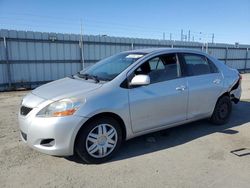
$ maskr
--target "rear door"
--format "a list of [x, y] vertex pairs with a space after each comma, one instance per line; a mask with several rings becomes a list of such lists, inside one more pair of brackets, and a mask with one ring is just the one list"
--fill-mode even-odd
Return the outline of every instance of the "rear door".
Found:
[[185, 66], [186, 76], [189, 90], [189, 94], [187, 116], [188, 119], [195, 118], [200, 118], [209, 116], [212, 113], [217, 100], [221, 93], [223, 85], [223, 81], [222, 76], [217, 67], [213, 63], [213, 62], [206, 57], [202, 55], [189, 53], [183, 53], [179, 55], [180, 59]]

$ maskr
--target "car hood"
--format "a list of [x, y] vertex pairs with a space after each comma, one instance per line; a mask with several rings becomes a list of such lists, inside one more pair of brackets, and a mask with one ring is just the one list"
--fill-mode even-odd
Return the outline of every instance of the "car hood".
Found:
[[97, 89], [101, 87], [103, 85], [99, 83], [95, 83], [79, 79], [64, 78], [49, 83], [41, 86], [37, 88], [32, 91], [33, 94], [45, 99], [54, 100], [54, 101], [69, 97], [72, 97], [82, 95], [84, 96], [87, 93]]

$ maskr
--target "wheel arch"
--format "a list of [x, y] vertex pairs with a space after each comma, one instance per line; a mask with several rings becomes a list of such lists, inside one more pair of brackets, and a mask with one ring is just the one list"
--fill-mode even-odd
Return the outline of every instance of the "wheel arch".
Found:
[[75, 137], [74, 144], [74, 148], [75, 146], [76, 141], [78, 138], [78, 136], [81, 130], [84, 129], [84, 125], [88, 124], [89, 123], [95, 119], [97, 118], [106, 117], [110, 117], [116, 120], [117, 121], [118, 121], [122, 131], [122, 139], [123, 141], [126, 140], [127, 134], [126, 128], [125, 124], [123, 120], [120, 116], [115, 113], [111, 112], [104, 112], [96, 114], [91, 117], [85, 122], [82, 124]]
[[215, 107], [219, 100], [220, 99], [224, 96], [226, 96], [230, 97], [230, 92], [226, 91], [222, 93], [221, 93], [219, 97], [217, 99], [213, 107], [211, 114], [212, 114], [215, 108]]
[[230, 92], [227, 91], [223, 93], [218, 97], [216, 104], [218, 101], [218, 100], [224, 96], [226, 96], [230, 97]]
[[[227, 92], [222, 93], [218, 98], [214, 107], [213, 112], [210, 118], [210, 120], [213, 124], [220, 125], [227, 123], [228, 119], [229, 119], [229, 115], [231, 114], [232, 107], [232, 103], [230, 97], [230, 92], [227, 91]], [[226, 117], [218, 117], [218, 109], [216, 110], [217, 105], [219, 102], [223, 97], [227, 97], [230, 102], [230, 103], [228, 107], [229, 107], [229, 111], [227, 113]]]

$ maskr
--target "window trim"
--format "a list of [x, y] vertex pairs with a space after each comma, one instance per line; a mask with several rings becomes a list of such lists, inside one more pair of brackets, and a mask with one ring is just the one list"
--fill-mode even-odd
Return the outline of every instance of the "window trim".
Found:
[[[160, 56], [175, 54], [176, 58], [177, 68], [177, 72], [179, 68], [179, 73], [180, 75], [176, 78], [174, 79], [178, 79], [186, 76], [184, 74], [185, 68], [182, 62], [181, 62], [179, 57], [178, 52], [169, 52], [161, 53], [163, 52], [155, 54], [154, 54], [147, 58], [142, 60], [142, 61], [129, 70], [127, 74], [125, 79], [121, 82], [120, 87], [127, 89], [131, 89], [135, 87], [129, 87], [129, 83], [133, 77], [134, 71], [138, 68], [144, 63], [145, 63], [150, 60]], [[174, 80], [172, 79], [170, 80], [169, 80], [153, 83], [148, 84], [150, 85], [159, 83]], [[178, 72], [177, 73], [178, 75]]]
[[[193, 53], [185, 52], [179, 52], [178, 55], [182, 64], [183, 64], [184, 70], [184, 75], [188, 77], [193, 76], [200, 76], [204, 75], [215, 74], [220, 72], [218, 68], [213, 62], [211, 59], [210, 59], [205, 55]], [[199, 56], [203, 58], [207, 63], [209, 67], [209, 70], [210, 68], [210, 73], [195, 75], [190, 74], [187, 69], [187, 65], [186, 61], [184, 57], [184, 55], [188, 55]], [[212, 71], [214, 71], [214, 67], [216, 69], [215, 72], [211, 72]]]
[[217, 69], [213, 71], [216, 71], [212, 73], [220, 73], [219, 69], [218, 68], [214, 62], [212, 60], [205, 56], [205, 57], [207, 61], [211, 68], [211, 66], [213, 66], [212, 69]]

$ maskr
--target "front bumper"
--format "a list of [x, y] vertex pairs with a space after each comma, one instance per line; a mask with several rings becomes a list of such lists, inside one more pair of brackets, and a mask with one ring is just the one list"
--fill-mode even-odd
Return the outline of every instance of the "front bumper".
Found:
[[[46, 118], [36, 117], [36, 114], [39, 110], [35, 108], [26, 116], [22, 116], [19, 112], [19, 117], [18, 117], [21, 134], [20, 134], [23, 141], [29, 146], [34, 149], [46, 154], [60, 156], [68, 156], [73, 155], [74, 151], [74, 143], [77, 133], [82, 125], [88, 120], [83, 117], [78, 116], [56, 117]], [[54, 140], [49, 144], [43, 144], [49, 140]]]

